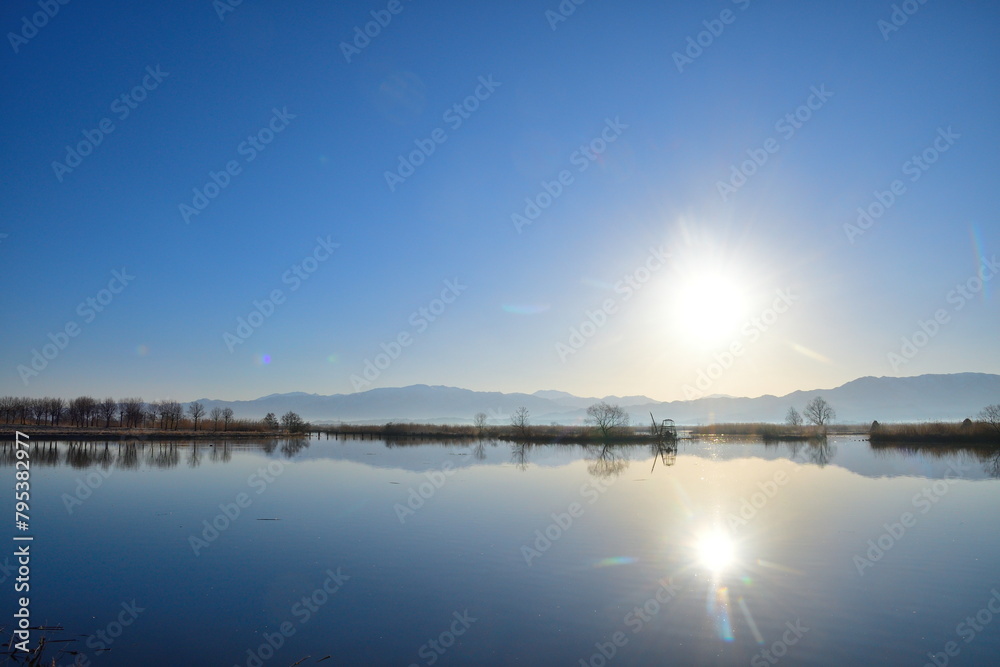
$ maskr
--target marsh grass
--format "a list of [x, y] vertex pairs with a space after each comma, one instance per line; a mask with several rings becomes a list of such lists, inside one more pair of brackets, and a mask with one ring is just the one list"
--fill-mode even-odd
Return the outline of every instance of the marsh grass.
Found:
[[826, 435], [841, 435], [865, 433], [866, 427], [855, 425], [828, 425], [824, 427], [804, 426], [798, 426], [761, 422], [746, 422], [744, 423], [720, 423], [693, 427], [689, 430], [693, 436], [734, 436], [759, 438], [765, 441], [792, 440], [807, 440], [822, 437]]
[[873, 423], [868, 434], [872, 444], [890, 443], [959, 444], [1000, 445], [1000, 430], [986, 422], [975, 422], [968, 419], [962, 422], [936, 422], [887, 424]]
[[511, 426], [487, 426], [481, 429], [471, 425], [447, 425], [391, 422], [383, 425], [363, 425], [341, 424], [330, 426], [313, 427], [316, 431], [337, 436], [389, 439], [490, 439], [538, 443], [561, 442], [583, 443], [594, 442], [651, 442], [657, 439], [646, 427], [618, 428], [605, 437], [596, 427], [564, 425], [529, 425], [523, 429]]

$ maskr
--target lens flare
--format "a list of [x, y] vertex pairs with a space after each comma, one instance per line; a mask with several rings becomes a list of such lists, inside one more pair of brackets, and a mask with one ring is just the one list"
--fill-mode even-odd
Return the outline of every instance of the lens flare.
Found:
[[706, 533], [699, 538], [696, 545], [697, 557], [699, 564], [714, 574], [719, 574], [732, 564], [735, 558], [735, 550], [733, 542], [728, 535], [719, 530], [713, 530], [712, 532]]

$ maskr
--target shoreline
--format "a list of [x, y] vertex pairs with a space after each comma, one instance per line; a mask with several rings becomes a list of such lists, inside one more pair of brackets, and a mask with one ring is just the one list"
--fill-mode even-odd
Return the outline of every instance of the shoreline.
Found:
[[0, 441], [14, 441], [18, 431], [27, 435], [30, 440], [99, 440], [116, 441], [137, 440], [141, 441], [156, 440], [261, 439], [281, 439], [307, 437], [308, 433], [292, 433], [282, 432], [189, 430], [115, 428], [68, 427], [44, 425], [21, 425], [7, 424], [0, 434]]

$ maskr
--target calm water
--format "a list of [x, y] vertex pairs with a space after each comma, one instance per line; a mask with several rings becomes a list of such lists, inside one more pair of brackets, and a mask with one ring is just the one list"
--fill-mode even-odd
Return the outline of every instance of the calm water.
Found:
[[[871, 449], [866, 441], [842, 437], [821, 446], [682, 442], [675, 454], [646, 447], [611, 451], [568, 446], [516, 448], [509, 444], [388, 446], [382, 441], [309, 440], [306, 444], [163, 446], [119, 449], [119, 445], [51, 443], [33, 449], [31, 623], [66, 628], [46, 633], [63, 649], [57, 663], [108, 665], [313, 665], [386, 665], [909, 664], [989, 665], [1000, 658], [1000, 485], [997, 461], [970, 452], [924, 453]], [[8, 478], [0, 505], [6, 517], [13, 514], [13, 465], [8, 444], [0, 470]], [[14, 601], [10, 555], [2, 572], [5, 600]]]

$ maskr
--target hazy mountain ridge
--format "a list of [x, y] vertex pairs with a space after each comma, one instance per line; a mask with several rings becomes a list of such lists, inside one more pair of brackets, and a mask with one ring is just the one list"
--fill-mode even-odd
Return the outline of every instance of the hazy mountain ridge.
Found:
[[247, 401], [200, 400], [209, 411], [214, 407], [231, 407], [238, 417], [259, 418], [270, 412], [280, 415], [290, 410], [313, 422], [371, 422], [404, 421], [450, 423], [469, 423], [477, 412], [486, 412], [492, 424], [505, 423], [513, 411], [522, 406], [529, 408], [532, 424], [581, 423], [585, 417], [586, 407], [600, 400], [618, 403], [629, 411], [634, 423], [647, 423], [650, 411], [659, 419], [671, 418], [680, 424], [702, 424], [716, 422], [782, 422], [789, 407], [800, 409], [815, 396], [822, 396], [836, 409], [838, 422], [867, 423], [873, 420], [900, 421], [958, 420], [974, 416], [986, 405], [1000, 402], [1000, 375], [977, 373], [955, 373], [896, 378], [865, 376], [831, 389], [799, 390], [781, 397], [768, 395], [753, 398], [716, 396], [690, 400], [659, 402], [644, 396], [589, 398], [554, 390], [542, 390], [532, 394], [520, 393], [485, 392], [442, 386], [414, 385], [396, 388], [380, 388], [352, 394], [321, 395], [298, 392], [270, 395]]

